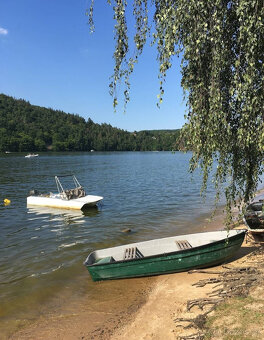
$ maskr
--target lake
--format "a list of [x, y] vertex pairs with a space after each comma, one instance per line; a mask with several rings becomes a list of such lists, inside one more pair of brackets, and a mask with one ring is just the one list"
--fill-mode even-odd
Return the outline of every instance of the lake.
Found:
[[[94, 249], [157, 238], [200, 231], [209, 216], [214, 204], [214, 188], [209, 184], [206, 202], [200, 198], [201, 177], [198, 172], [191, 176], [188, 172], [190, 153], [152, 152], [94, 152], [92, 153], [42, 153], [39, 157], [28, 159], [22, 154], [14, 154], [0, 155], [0, 318], [0, 332], [8, 332], [19, 326], [19, 319], [22, 324], [26, 320], [31, 320], [45, 312], [47, 306], [58, 296], [70, 297], [73, 292], [80, 294], [90, 294], [90, 298], [96, 301], [97, 287], [92, 281], [83, 263], [88, 254]], [[103, 196], [104, 199], [97, 209], [91, 209], [84, 212], [46, 208], [31, 208], [26, 206], [26, 198], [30, 190], [36, 189], [42, 192], [57, 192], [54, 176], [74, 173], [88, 194]], [[5, 207], [2, 202], [7, 197], [12, 203]], [[127, 228], [131, 229], [130, 234], [122, 231]]]

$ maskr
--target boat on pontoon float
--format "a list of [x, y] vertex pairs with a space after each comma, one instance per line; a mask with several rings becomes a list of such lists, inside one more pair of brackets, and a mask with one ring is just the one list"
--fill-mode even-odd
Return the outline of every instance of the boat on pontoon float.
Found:
[[222, 263], [234, 255], [235, 252], [240, 248], [246, 234], [246, 230], [230, 230], [228, 231], [222, 231], [199, 233], [170, 237], [135, 243], [109, 248], [94, 251], [89, 254], [84, 264], [87, 268], [94, 282], [95, 281], [156, 275], [192, 270], [190, 269], [208, 267]]
[[250, 235], [253, 237], [254, 241], [259, 242], [263, 242], [264, 240], [264, 199], [263, 195], [259, 195], [247, 206], [243, 219], [244, 223], [247, 227]]
[[[76, 175], [65, 175], [61, 176], [55, 176], [55, 181], [57, 185], [58, 193], [39, 194], [39, 192], [35, 190], [32, 190], [27, 198], [27, 205], [36, 206], [41, 206], [58, 208], [73, 209], [83, 209], [94, 206], [104, 198], [100, 196], [86, 195], [84, 188], [80, 184], [75, 176]], [[74, 188], [70, 189], [64, 189], [61, 183], [60, 178], [64, 177], [72, 177], [74, 184]]]
[[262, 230], [264, 233], [264, 200], [262, 199], [258, 199], [260, 200], [255, 200], [248, 205], [244, 214], [244, 221], [245, 225], [250, 229], [248, 230]]

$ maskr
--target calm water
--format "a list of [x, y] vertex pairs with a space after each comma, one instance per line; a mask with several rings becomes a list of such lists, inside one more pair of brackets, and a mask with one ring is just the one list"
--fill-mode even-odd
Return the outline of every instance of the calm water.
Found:
[[[213, 204], [213, 189], [209, 187], [207, 201], [203, 202], [200, 197], [200, 178], [198, 173], [191, 177], [188, 173], [188, 162], [191, 154], [162, 152], [98, 153], [73, 153], [41, 154], [39, 158], [27, 159], [21, 154], [0, 155], [0, 313], [0, 326], [21, 317], [30, 318], [42, 311], [41, 307], [65, 287], [71, 291], [80, 288], [94, 295], [94, 285], [82, 263], [90, 251], [100, 248], [155, 238], [187, 233], [194, 231], [205, 221]], [[56, 192], [54, 175], [74, 173], [89, 194], [104, 196], [103, 203], [98, 208], [84, 212], [68, 211], [45, 208], [26, 208], [26, 197], [30, 189]], [[4, 207], [2, 203], [5, 198], [11, 199], [11, 205]], [[124, 228], [130, 228], [132, 233], [122, 233]]]

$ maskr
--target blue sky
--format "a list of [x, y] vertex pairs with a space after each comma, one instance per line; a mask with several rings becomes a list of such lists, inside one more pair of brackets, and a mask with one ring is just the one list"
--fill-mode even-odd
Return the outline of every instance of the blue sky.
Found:
[[[27, 100], [32, 104], [62, 110], [66, 112], [78, 114], [86, 119], [90, 117], [95, 123], [107, 123], [113, 126], [130, 131], [152, 129], [171, 129], [180, 128], [184, 123], [184, 116], [185, 108], [182, 91], [180, 84], [180, 76], [179, 60], [175, 59], [173, 67], [168, 74], [165, 89], [164, 100], [159, 110], [156, 105], [159, 91], [158, 68], [155, 48], [147, 46], [131, 79], [131, 100], [127, 107], [126, 113], [123, 113], [123, 107], [121, 102], [115, 114], [112, 104], [112, 99], [108, 92], [109, 79], [113, 72], [114, 31], [113, 11], [106, 0], [95, 0], [96, 5], [94, 10], [95, 32], [91, 35], [89, 31], [88, 20], [85, 12], [89, 5], [89, 0], [9, 0], [0, 2], [0, 93]], [[133, 20], [129, 17], [129, 23], [133, 29]], [[122, 102], [121, 93], [118, 99]]]

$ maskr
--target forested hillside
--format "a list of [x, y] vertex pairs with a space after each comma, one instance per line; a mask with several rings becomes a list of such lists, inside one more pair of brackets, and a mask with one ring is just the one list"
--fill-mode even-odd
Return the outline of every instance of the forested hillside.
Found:
[[92, 149], [98, 151], [146, 151], [177, 150], [177, 141], [180, 130], [158, 130], [150, 131], [130, 132], [115, 128], [108, 124], [98, 124], [89, 119], [87, 121], [83, 118], [76, 114], [68, 114], [61, 111], [32, 105], [27, 101], [0, 94], [0, 152], [11, 151], [21, 151], [30, 152], [51, 150], [52, 151], [89, 151]]

